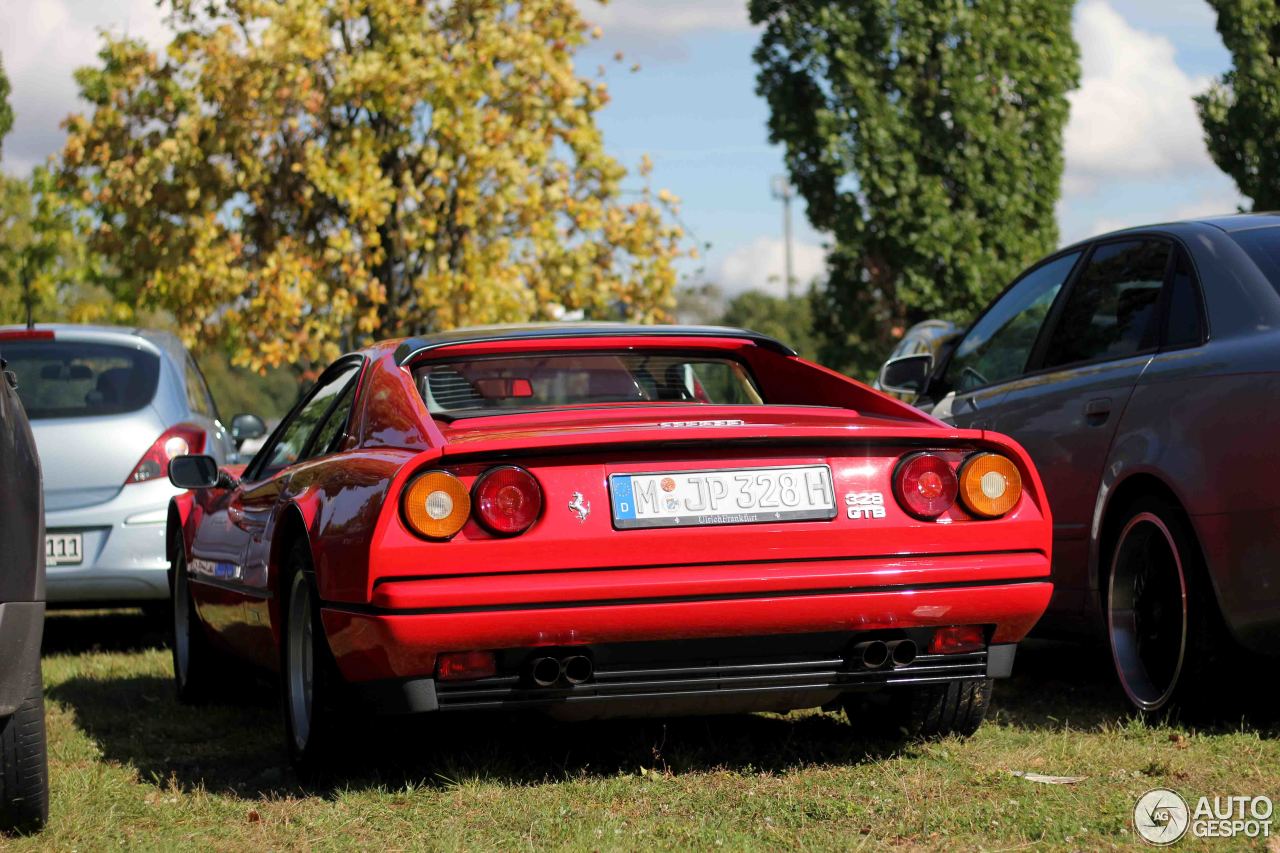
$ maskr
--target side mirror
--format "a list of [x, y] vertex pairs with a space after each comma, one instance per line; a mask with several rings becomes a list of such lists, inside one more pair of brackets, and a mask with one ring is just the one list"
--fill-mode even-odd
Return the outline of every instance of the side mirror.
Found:
[[254, 414], [236, 414], [232, 419], [230, 427], [231, 436], [237, 449], [247, 440], [259, 438], [266, 434], [267, 430], [265, 422], [259, 417]]
[[891, 393], [914, 395], [923, 392], [933, 368], [934, 360], [931, 354], [915, 354], [892, 359], [883, 364], [879, 377], [879, 385], [882, 390]]
[[179, 455], [169, 461], [168, 476], [171, 483], [180, 489], [200, 489], [217, 487], [221, 483], [222, 479], [217, 462], [213, 457], [205, 455]]

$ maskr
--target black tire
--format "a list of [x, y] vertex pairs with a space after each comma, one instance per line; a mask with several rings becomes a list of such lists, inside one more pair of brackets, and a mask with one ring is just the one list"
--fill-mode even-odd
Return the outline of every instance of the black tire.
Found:
[[345, 682], [338, 671], [321, 622], [319, 600], [311, 574], [311, 558], [306, 542], [299, 540], [291, 547], [283, 576], [283, 586], [280, 679], [286, 745], [291, 763], [300, 774], [310, 776], [332, 765], [343, 744], [342, 721], [351, 717]]
[[1201, 715], [1214, 693], [1202, 687], [1218, 680], [1231, 644], [1209, 581], [1197, 541], [1181, 509], [1162, 497], [1148, 496], [1130, 502], [1120, 509], [1111, 542], [1104, 596], [1104, 618], [1115, 671], [1128, 700], [1139, 712]]
[[851, 724], [881, 737], [915, 740], [932, 740], [952, 736], [968, 737], [974, 734], [984, 721], [990, 702], [993, 686], [992, 679], [905, 687], [890, 687], [882, 695], [869, 697], [865, 702], [846, 704], [845, 709]]
[[185, 555], [180, 548], [171, 560], [172, 581], [171, 586], [171, 645], [176, 695], [181, 703], [191, 705], [205, 704], [217, 697], [226, 681], [224, 662], [221, 655], [211, 645], [199, 622], [194, 602], [190, 594]]
[[0, 722], [0, 832], [25, 834], [39, 831], [47, 824], [49, 794], [48, 785], [47, 750], [43, 695], [40, 669], [38, 661], [33, 670], [27, 697], [12, 716]]

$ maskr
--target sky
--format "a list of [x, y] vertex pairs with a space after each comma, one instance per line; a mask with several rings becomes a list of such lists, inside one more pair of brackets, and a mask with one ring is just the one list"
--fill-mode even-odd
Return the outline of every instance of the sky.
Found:
[[[681, 197], [680, 220], [703, 251], [681, 268], [685, 283], [715, 282], [730, 294], [754, 288], [780, 293], [783, 288], [782, 208], [771, 194], [772, 178], [784, 171], [781, 148], [768, 143], [767, 106], [755, 93], [755, 67], [750, 56], [760, 34], [748, 22], [745, 0], [614, 0], [604, 7], [591, 0], [578, 0], [586, 17], [603, 28], [603, 37], [579, 53], [579, 73], [585, 76], [604, 64], [613, 100], [598, 116], [609, 152], [632, 168], [648, 153], [654, 163], [653, 184]], [[1214, 15], [1205, 0], [1079, 0], [1073, 27], [1082, 51], [1082, 84], [1070, 97], [1072, 110], [1065, 136], [1066, 170], [1057, 217], [1063, 244], [1119, 227], [1235, 210], [1243, 201], [1231, 180], [1217, 169], [1207, 154], [1191, 98], [1231, 64], [1216, 32]], [[95, 61], [102, 29], [127, 33], [163, 46], [166, 30], [153, 0], [3, 0], [0, 4], [0, 53], [13, 89], [14, 130], [4, 141], [4, 171], [23, 175], [61, 148], [61, 119], [81, 109], [71, 72]], [[795, 276], [803, 282], [822, 275], [825, 238], [808, 225], [800, 201], [793, 207]]]

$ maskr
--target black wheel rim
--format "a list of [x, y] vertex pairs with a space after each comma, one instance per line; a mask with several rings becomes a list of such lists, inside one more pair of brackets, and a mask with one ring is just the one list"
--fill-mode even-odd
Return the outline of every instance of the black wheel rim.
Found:
[[1142, 710], [1151, 711], [1161, 708], [1169, 701], [1177, 685], [1184, 661], [1187, 634], [1186, 586], [1182, 562], [1177, 546], [1167, 527], [1159, 517], [1150, 513], [1142, 513], [1130, 520], [1121, 533], [1114, 557], [1108, 593], [1108, 627], [1116, 670], [1129, 699]]

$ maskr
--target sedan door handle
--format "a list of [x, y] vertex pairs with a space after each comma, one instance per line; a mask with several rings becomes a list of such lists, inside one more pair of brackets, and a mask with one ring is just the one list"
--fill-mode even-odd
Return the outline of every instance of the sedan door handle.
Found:
[[1111, 412], [1111, 398], [1097, 398], [1087, 402], [1084, 408], [1084, 412], [1087, 422], [1092, 425], [1101, 425], [1106, 422]]

